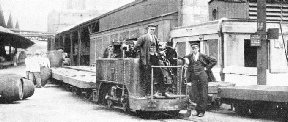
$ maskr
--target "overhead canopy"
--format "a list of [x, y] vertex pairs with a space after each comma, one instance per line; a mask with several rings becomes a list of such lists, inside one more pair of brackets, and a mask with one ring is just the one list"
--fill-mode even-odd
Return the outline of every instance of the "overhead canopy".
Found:
[[9, 45], [16, 48], [21, 48], [25, 49], [33, 45], [35, 43], [28, 39], [27, 39], [24, 37], [16, 34], [12, 31], [8, 29], [4, 28], [1, 25], [0, 28], [0, 45], [9, 46]]

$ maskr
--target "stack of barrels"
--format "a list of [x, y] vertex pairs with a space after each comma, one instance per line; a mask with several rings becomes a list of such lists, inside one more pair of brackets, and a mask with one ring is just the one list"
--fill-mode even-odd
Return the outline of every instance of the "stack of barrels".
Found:
[[24, 78], [19, 75], [15, 74], [0, 74], [0, 103], [8, 103], [19, 100], [25, 99], [32, 96], [34, 93], [34, 89], [35, 91], [34, 85], [32, 81]]

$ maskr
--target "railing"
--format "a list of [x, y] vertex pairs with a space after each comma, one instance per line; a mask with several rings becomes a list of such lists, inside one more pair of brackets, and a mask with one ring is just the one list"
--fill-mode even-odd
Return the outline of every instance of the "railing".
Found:
[[181, 76], [180, 74], [181, 78], [180, 76], [180, 82], [179, 80], [177, 84], [178, 88], [177, 87], [177, 91], [179, 91], [181, 96], [181, 90], [182, 90], [181, 87], [183, 86], [179, 85], [181, 86], [178, 85], [180, 83], [182, 83], [183, 77], [182, 78], [184, 66], [151, 66], [151, 91], [150, 89], [151, 92], [150, 97], [153, 101], [154, 90], [153, 92], [154, 84], [154, 79], [153, 81], [154, 75], [153, 76], [154, 72], [154, 68], [181, 68], [181, 73], [180, 71]]

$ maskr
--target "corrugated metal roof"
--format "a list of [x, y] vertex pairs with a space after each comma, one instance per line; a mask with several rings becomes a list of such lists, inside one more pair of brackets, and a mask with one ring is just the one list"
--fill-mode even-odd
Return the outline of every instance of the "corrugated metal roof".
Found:
[[14, 32], [8, 29], [1, 26], [0, 27], [0, 31], [1, 33], [5, 33], [14, 34]]

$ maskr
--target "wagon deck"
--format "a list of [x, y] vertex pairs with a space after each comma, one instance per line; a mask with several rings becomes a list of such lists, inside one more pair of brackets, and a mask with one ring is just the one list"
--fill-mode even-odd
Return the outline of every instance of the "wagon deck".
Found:
[[[79, 88], [95, 88], [96, 86], [96, 73], [94, 72], [93, 71], [91, 67], [87, 66], [83, 66], [79, 67], [66, 67], [56, 68], [52, 68], [52, 76], [54, 79], [63, 81], [63, 82]], [[95, 70], [95, 67], [94, 68]]]
[[281, 102], [288, 102], [288, 86], [273, 86], [257, 85], [253, 85], [251, 86], [245, 86], [227, 87], [220, 87], [219, 96], [219, 97], [223, 98], [234, 99], [242, 100], [259, 101]]

